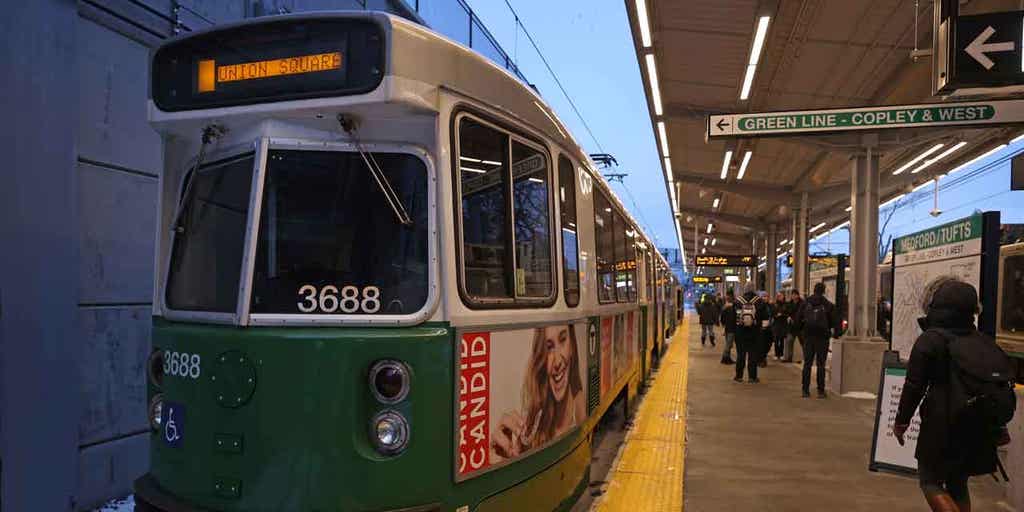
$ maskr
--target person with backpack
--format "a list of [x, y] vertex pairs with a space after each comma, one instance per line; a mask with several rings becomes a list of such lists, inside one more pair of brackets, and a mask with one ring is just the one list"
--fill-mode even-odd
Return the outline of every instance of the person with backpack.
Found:
[[703, 347], [706, 343], [707, 338], [710, 338], [711, 347], [715, 347], [715, 337], [714, 326], [718, 323], [719, 313], [719, 309], [715, 300], [710, 294], [704, 294], [697, 309], [701, 327], [701, 343]]
[[765, 305], [758, 295], [752, 291], [748, 291], [734, 302], [734, 309], [736, 317], [736, 324], [735, 339], [737, 350], [736, 368], [734, 381], [741, 383], [745, 367], [748, 373], [748, 383], [758, 383], [758, 366], [761, 350], [761, 340], [764, 329], [767, 327], [769, 319]]
[[978, 295], [973, 286], [950, 276], [943, 276], [934, 280], [925, 288], [921, 308], [927, 315], [918, 321], [923, 331], [914, 344], [907, 362], [907, 372], [893, 429], [897, 441], [903, 445], [912, 418], [920, 403], [920, 425], [915, 454], [918, 461], [919, 484], [931, 511], [970, 512], [971, 505], [967, 482], [970, 476], [994, 473], [999, 465], [996, 448], [1010, 441], [1005, 425], [1012, 419], [1016, 404], [1013, 388], [1013, 370], [1009, 358], [998, 346], [993, 338], [977, 330], [973, 320], [978, 311]]
[[722, 307], [719, 320], [722, 325], [724, 330], [725, 342], [721, 362], [724, 365], [732, 365], [736, 363], [732, 358], [732, 349], [735, 342], [735, 336], [737, 324], [735, 305], [735, 298], [732, 290], [729, 290], [723, 307]]
[[824, 283], [819, 282], [814, 285], [814, 293], [803, 302], [797, 315], [797, 324], [802, 332], [803, 346], [802, 395], [805, 398], [810, 397], [810, 380], [812, 363], [817, 365], [816, 381], [818, 398], [826, 398], [825, 381], [826, 373], [825, 364], [827, 359], [830, 338], [837, 325], [834, 305], [824, 297], [825, 287]]

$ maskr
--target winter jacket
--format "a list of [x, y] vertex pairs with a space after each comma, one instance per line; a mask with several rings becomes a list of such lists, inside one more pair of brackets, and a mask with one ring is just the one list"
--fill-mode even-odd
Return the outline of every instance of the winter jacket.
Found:
[[723, 325], [725, 333], [735, 333], [737, 325], [736, 326], [737, 321], [736, 312], [734, 308], [734, 303], [730, 301], [731, 302], [726, 302], [720, 314], [719, 322]]
[[713, 299], [710, 299], [703, 301], [699, 304], [697, 309], [701, 325], [715, 325], [718, 321], [720, 311], [717, 305]]
[[[735, 327], [736, 336], [738, 340], [751, 341], [759, 340], [763, 334], [764, 328], [770, 319], [769, 311], [767, 305], [763, 300], [756, 300], [755, 305], [756, 313], [754, 325], [751, 327], [743, 327], [736, 324], [735, 318], [738, 314], [737, 310], [733, 312], [734, 321], [732, 322]], [[753, 292], [747, 292], [743, 297], [748, 302], [754, 299], [757, 295]], [[742, 304], [738, 301], [733, 305], [736, 309], [740, 308]]]
[[[804, 339], [808, 339], [813, 338], [817, 339], [822, 337], [822, 333], [809, 333], [806, 328], [806, 314], [810, 307], [815, 307], [824, 304], [828, 320], [828, 333], [834, 333], [838, 325], [838, 322], [835, 316], [836, 310], [835, 306], [827, 299], [822, 295], [813, 294], [803, 301], [802, 301], [796, 314], [794, 322], [798, 327]], [[827, 340], [830, 335], [824, 336]]]
[[800, 310], [800, 308], [804, 302], [802, 298], [795, 301], [792, 300], [787, 302], [787, 312], [790, 320], [789, 325], [789, 333], [795, 335], [799, 335], [801, 329], [797, 323], [797, 315]]
[[[895, 420], [895, 424], [909, 424], [919, 403], [921, 422], [915, 455], [921, 466], [926, 465], [944, 474], [951, 472], [973, 475], [992, 473], [996, 470], [996, 448], [994, 440], [979, 444], [950, 438], [948, 421], [949, 381], [949, 366], [948, 341], [942, 334], [931, 328], [940, 328], [955, 336], [975, 336], [979, 334], [974, 326], [972, 313], [942, 307], [943, 302], [954, 298], [942, 296], [944, 287], [937, 292], [924, 322], [929, 328], [920, 335], [913, 346], [907, 365], [907, 372], [898, 410]], [[995, 343], [988, 336], [977, 336], [978, 343]], [[959, 450], [969, 444], [970, 448]]]
[[774, 306], [772, 321], [772, 334], [774, 338], [781, 339], [787, 334], [789, 325], [789, 302], [777, 302]]

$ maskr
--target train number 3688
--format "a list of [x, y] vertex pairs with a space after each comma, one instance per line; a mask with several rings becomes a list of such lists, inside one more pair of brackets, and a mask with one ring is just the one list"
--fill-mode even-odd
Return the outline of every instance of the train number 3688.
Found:
[[380, 310], [380, 289], [375, 286], [367, 286], [361, 289], [352, 285], [343, 286], [340, 290], [332, 285], [326, 285], [319, 289], [313, 285], [306, 284], [298, 289], [298, 294], [302, 300], [297, 303], [297, 307], [301, 313], [333, 313], [337, 312], [346, 313], [354, 313], [358, 312], [370, 314], [375, 313]]
[[195, 354], [182, 353], [164, 350], [163, 365], [164, 374], [174, 376], [185, 378], [198, 379], [201, 373], [201, 360], [200, 355]]

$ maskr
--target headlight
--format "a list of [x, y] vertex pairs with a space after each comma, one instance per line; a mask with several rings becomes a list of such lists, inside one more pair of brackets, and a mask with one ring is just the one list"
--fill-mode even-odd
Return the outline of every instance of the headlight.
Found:
[[151, 428], [155, 432], [159, 432], [162, 422], [162, 418], [163, 398], [162, 394], [157, 394], [150, 400], [148, 415]]
[[147, 371], [150, 382], [153, 386], [160, 388], [162, 385], [162, 381], [164, 374], [164, 350], [155, 350], [151, 355], [148, 361], [148, 367]]
[[408, 445], [409, 435], [409, 426], [407, 421], [398, 411], [386, 410], [377, 414], [373, 419], [370, 426], [370, 436], [377, 450], [381, 453], [387, 455], [394, 455], [399, 453]]
[[396, 403], [404, 399], [408, 394], [410, 386], [409, 370], [402, 362], [394, 360], [379, 360], [372, 365], [369, 372], [369, 386], [375, 398], [381, 403], [390, 404]]

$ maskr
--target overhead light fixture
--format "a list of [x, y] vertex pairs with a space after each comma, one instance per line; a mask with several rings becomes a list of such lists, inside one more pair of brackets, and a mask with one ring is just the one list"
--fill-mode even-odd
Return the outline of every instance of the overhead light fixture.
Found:
[[826, 224], [827, 223], [823, 222], [810, 228], [809, 232], [813, 233], [814, 232], [820, 229], [826, 225]]
[[460, 156], [460, 160], [475, 163], [479, 163], [482, 161], [479, 159], [464, 156]]
[[713, 224], [711, 223], [710, 222], [707, 226], [707, 231], [706, 229], [707, 234], [710, 234], [712, 232], [713, 228]]
[[706, 254], [706, 248], [702, 248], [701, 251], [702, 254]]
[[1002, 144], [993, 148], [987, 152], [977, 157], [966, 163], [965, 163], [950, 171], [946, 174], [952, 174], [960, 171], [967, 168], [980, 161], [998, 152], [1007, 147], [1007, 144]]
[[1024, 140], [1024, 133], [1020, 134], [1022, 135], [1019, 135], [1010, 141], [1010, 143], [1014, 143]]
[[951, 147], [939, 154], [933, 158], [927, 160], [918, 167], [911, 172], [911, 174], [915, 174], [919, 172], [929, 166], [951, 154], [966, 145], [966, 142], [962, 141], [957, 144]]
[[741, 162], [737, 177], [737, 180], [742, 180], [744, 176], [749, 162], [752, 156], [752, 151], [746, 151], [744, 156]]
[[656, 68], [655, 59], [654, 55], [649, 53], [645, 56], [648, 75], [651, 90], [652, 102], [654, 106], [656, 116], [661, 116], [663, 113], [660, 95], [660, 90]]
[[728, 174], [728, 170], [731, 160], [733, 152], [732, 150], [726, 150], [723, 161], [721, 172], [721, 179], [723, 180], [727, 179]]
[[715, 246], [717, 242], [717, 238], [713, 238], [710, 245]]
[[637, 18], [641, 36], [641, 42], [644, 48], [651, 47], [651, 41], [648, 15], [645, 0], [635, 0], [636, 8]]
[[713, 206], [712, 204], [713, 209], [717, 209], [720, 203], [720, 199], [719, 197], [715, 197], [713, 201]]
[[763, 49], [770, 20], [770, 16], [763, 16], [759, 18], [749, 59], [741, 90], [740, 97], [741, 100], [747, 100], [749, 96], [760, 55]]
[[670, 182], [674, 181], [674, 176], [670, 157], [664, 157], [664, 167], [666, 175], [666, 181]]
[[783, 239], [779, 244], [780, 246], [784, 246], [790, 240], [786, 239]]
[[483, 174], [488, 172], [485, 170], [480, 169], [461, 166], [460, 169], [465, 172], [478, 173]]
[[852, 205], [849, 206], [845, 208], [845, 212], [851, 212], [852, 210]]
[[664, 121], [659, 121], [657, 124], [661, 145], [663, 157], [669, 157], [669, 150], [667, 138], [666, 126]]
[[709, 242], [709, 239], [707, 238], [704, 239], [704, 244], [702, 245], [707, 246], [708, 246]]
[[935, 179], [931, 179], [927, 181], [924, 182], [913, 189], [913, 192], [917, 192], [926, 188], [930, 186], [935, 182], [937, 178]]
[[891, 174], [898, 175], [940, 149], [945, 145], [942, 143], [938, 143], [929, 149], [920, 154], [896, 170]]

